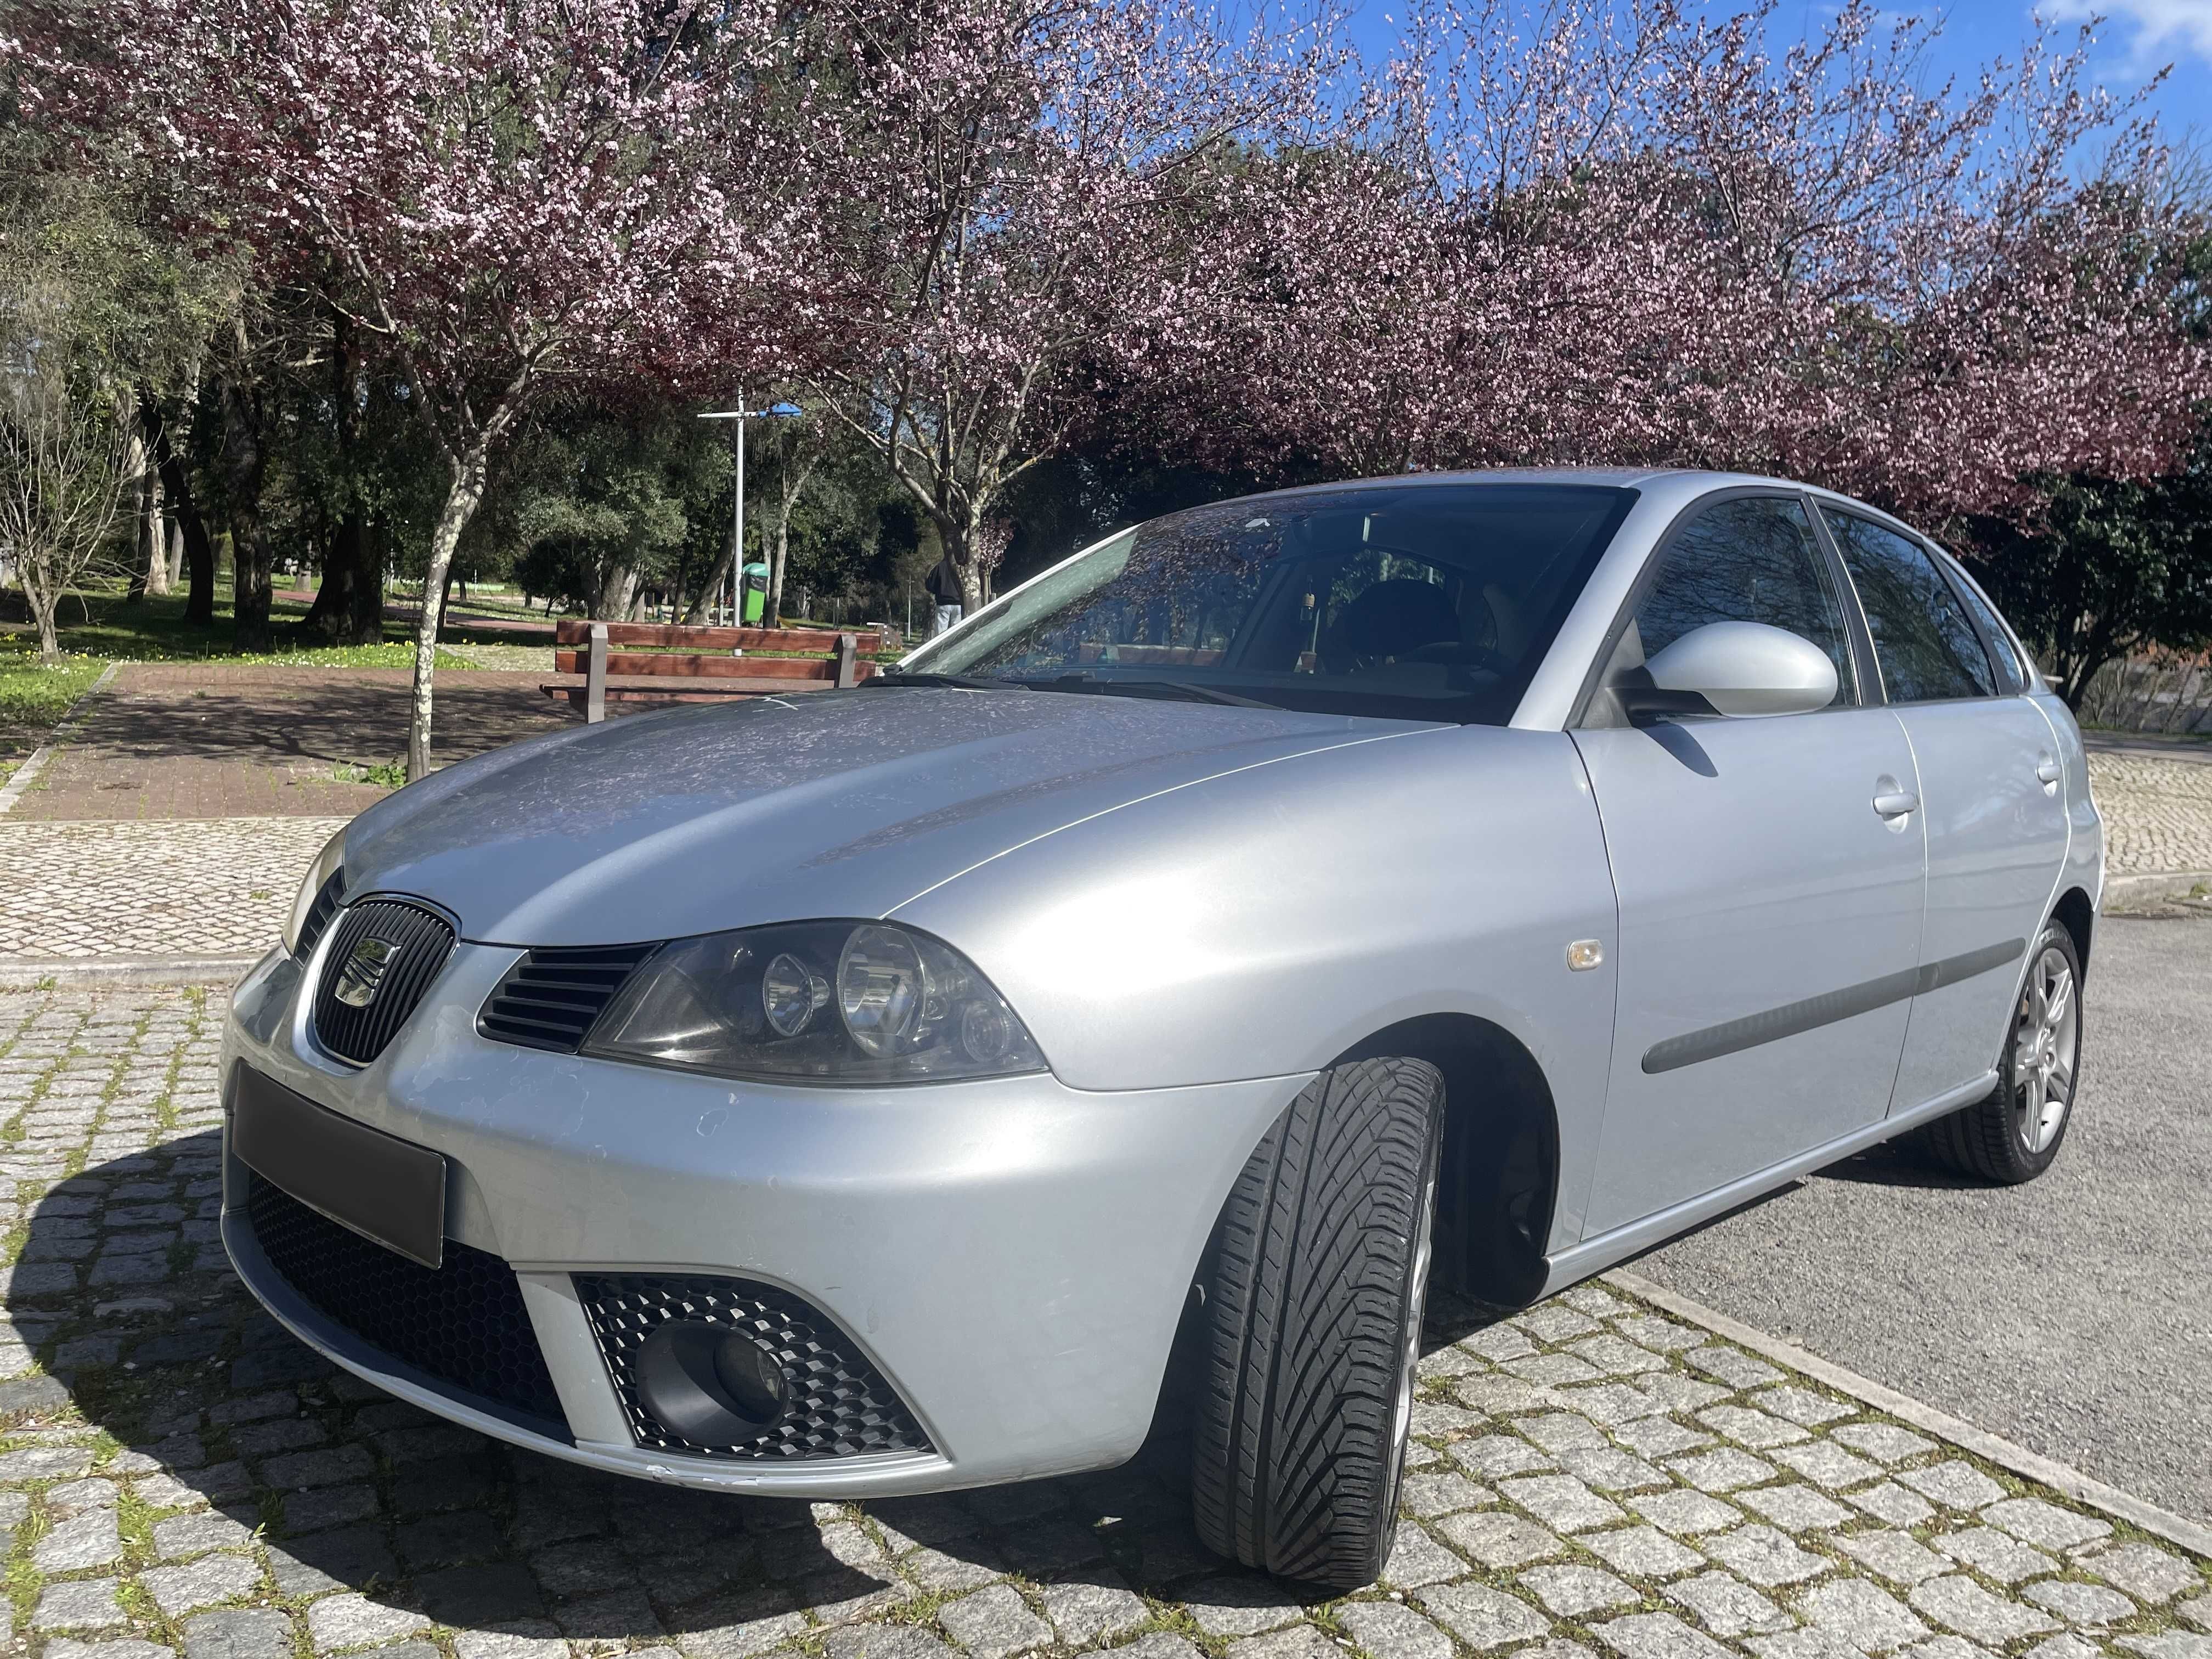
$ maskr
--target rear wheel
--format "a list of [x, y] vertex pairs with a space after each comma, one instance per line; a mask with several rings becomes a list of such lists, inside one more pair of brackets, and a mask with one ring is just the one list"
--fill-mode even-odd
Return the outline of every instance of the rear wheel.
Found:
[[1988, 1099], [1936, 1121], [1926, 1130], [1926, 1141], [1942, 1161], [1959, 1170], [2000, 1184], [2019, 1184], [2039, 1176], [2054, 1160], [2069, 1125], [2081, 1061], [2081, 963], [2071, 935], [2063, 925], [2052, 922], [2036, 940], [1999, 1067], [1999, 1085]]
[[1194, 1434], [1194, 1510], [1198, 1531], [1208, 1547], [1250, 1566], [1337, 1589], [1358, 1589], [1377, 1577], [1395, 1534], [1399, 1483], [1409, 1432], [1431, 1252], [1443, 1096], [1441, 1073], [1424, 1061], [1385, 1057], [1345, 1065], [1318, 1076], [1273, 1126], [1242, 1173], [1224, 1209], [1206, 1289], [1205, 1362]]

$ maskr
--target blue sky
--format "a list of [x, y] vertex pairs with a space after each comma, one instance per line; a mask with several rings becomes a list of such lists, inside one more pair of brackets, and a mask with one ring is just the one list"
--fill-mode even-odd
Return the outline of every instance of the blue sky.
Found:
[[[2104, 18], [2091, 61], [2095, 76], [2113, 91], [2135, 91], [2167, 64], [2172, 70], [2153, 100], [2161, 129], [2171, 143], [2212, 146], [2212, 0], [2045, 0], [2042, 15], [2072, 27], [2095, 13]], [[2033, 32], [2035, 9], [2025, 0], [1955, 0], [1927, 10], [1944, 24], [1929, 65], [1936, 79], [1954, 74], [1961, 85], [1971, 85], [1981, 65], [1998, 58], [2016, 63], [2021, 45]], [[1364, 53], [1380, 58], [1396, 35], [1389, 17], [1404, 15], [1404, 0], [1355, 0], [1353, 33]], [[1778, 27], [1817, 28], [1835, 8], [1819, 0], [1788, 0], [1776, 18]]]

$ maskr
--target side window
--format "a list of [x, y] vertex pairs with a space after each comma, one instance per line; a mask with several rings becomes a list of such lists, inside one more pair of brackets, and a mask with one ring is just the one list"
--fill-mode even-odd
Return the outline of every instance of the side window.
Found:
[[1923, 548], [1879, 525], [1850, 514], [1822, 509], [1863, 605], [1890, 702], [1903, 703], [1994, 696], [1996, 684], [1980, 639], [1950, 585]]
[[1988, 602], [1971, 583], [1959, 583], [1966, 604], [1980, 623], [1990, 647], [2000, 690], [2014, 695], [2027, 689], [2028, 672], [2018, 655], [2008, 632]]
[[1799, 635], [1827, 653], [1837, 667], [1838, 706], [1857, 702], [1842, 605], [1803, 506], [1790, 499], [1752, 497], [1722, 501], [1701, 511], [1674, 538], [1652, 586], [1636, 607], [1635, 624], [1646, 659], [1695, 629], [1720, 621], [1748, 621], [1768, 624]]

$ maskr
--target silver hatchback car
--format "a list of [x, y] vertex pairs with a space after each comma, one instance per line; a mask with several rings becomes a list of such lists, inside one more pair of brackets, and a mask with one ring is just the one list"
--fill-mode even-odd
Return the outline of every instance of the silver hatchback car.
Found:
[[1023, 585], [860, 689], [674, 711], [559, 732], [453, 767], [362, 813], [305, 878], [283, 942], [238, 988], [226, 1036], [225, 1241], [245, 1282], [301, 1340], [398, 1396], [520, 1446], [653, 1480], [763, 1495], [859, 1499], [1109, 1467], [1144, 1442], [1174, 1352], [1198, 1368], [1190, 1431], [1196, 1524], [1211, 1547], [1254, 1566], [1338, 1588], [1372, 1579], [1391, 1541], [1428, 1281], [1500, 1310], [1522, 1306], [1814, 1168], [1911, 1130], [1951, 1164], [1998, 1182], [2039, 1174], [2065, 1136], [2081, 1063], [2081, 984], [2102, 882], [2102, 839], [2075, 726], [1982, 592], [1925, 538], [1863, 505], [1794, 483], [1691, 472], [1535, 472], [1389, 479], [1272, 494], [1177, 514], [1110, 538]]

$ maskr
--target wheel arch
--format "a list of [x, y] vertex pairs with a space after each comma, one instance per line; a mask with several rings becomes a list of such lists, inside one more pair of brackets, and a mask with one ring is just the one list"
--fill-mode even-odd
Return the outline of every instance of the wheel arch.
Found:
[[1331, 1065], [1382, 1056], [1413, 1057], [1435, 1065], [1444, 1079], [1446, 1115], [1437, 1200], [1436, 1263], [1440, 1282], [1480, 1302], [1506, 1308], [1525, 1306], [1538, 1296], [1547, 1278], [1546, 1252], [1560, 1183], [1560, 1132], [1556, 1103], [1542, 1067], [1522, 1041], [1502, 1025], [1471, 1014], [1448, 1012], [1407, 1018], [1377, 1030], [1339, 1054]]
[[2069, 888], [2057, 901], [2052, 910], [2052, 920], [2065, 927], [2072, 939], [2085, 976], [2089, 964], [2095, 912], [2094, 908], [2085, 890], [2075, 885]]

